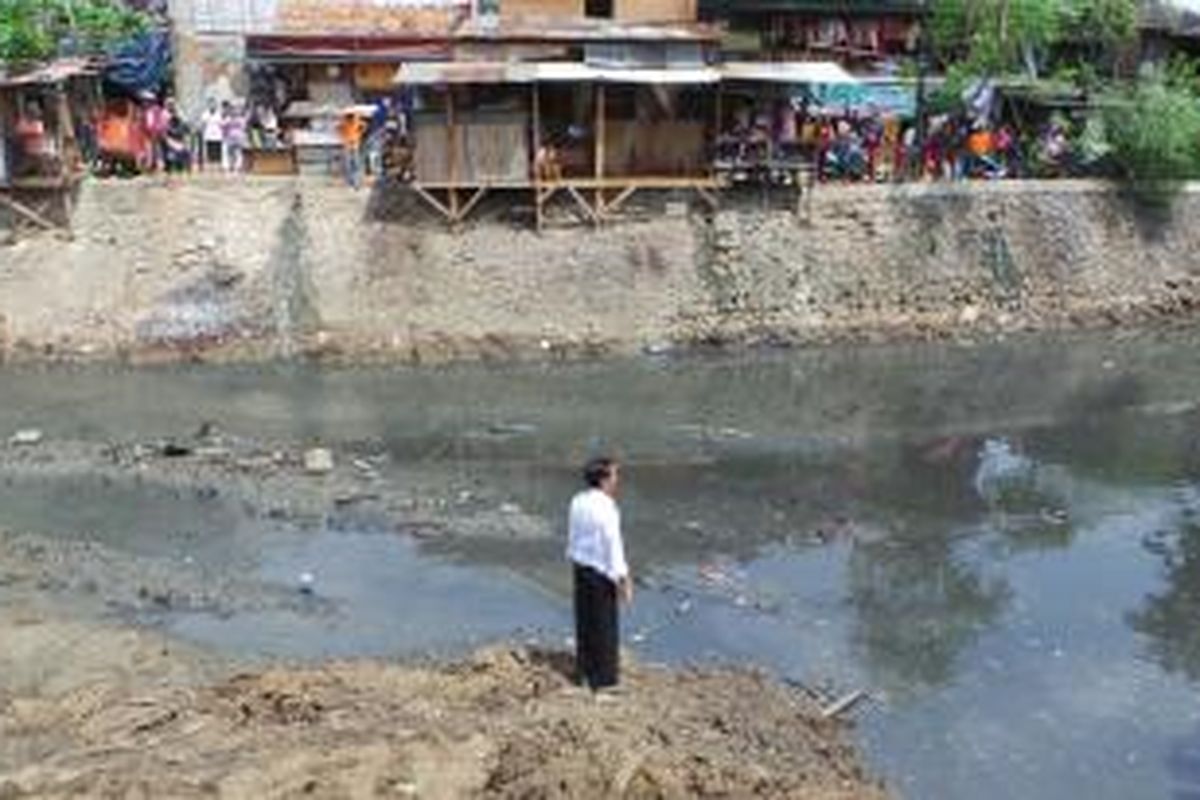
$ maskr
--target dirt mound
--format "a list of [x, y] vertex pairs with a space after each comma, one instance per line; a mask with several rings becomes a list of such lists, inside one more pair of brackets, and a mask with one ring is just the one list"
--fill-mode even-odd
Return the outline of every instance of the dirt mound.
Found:
[[371, 661], [238, 675], [217, 684], [196, 688], [173, 686], [138, 694], [92, 686], [34, 702], [0, 694], [0, 734], [14, 751], [29, 743], [30, 760], [0, 773], [0, 797], [9, 800], [28, 797], [319, 798], [423, 797], [565, 798], [636, 797], [884, 798], [884, 791], [866, 777], [840, 723], [822, 720], [815, 702], [750, 671], [678, 671], [635, 665], [629, 668], [621, 692], [600, 699], [570, 683], [568, 656], [536, 650], [492, 650], [450, 666], [408, 667]]

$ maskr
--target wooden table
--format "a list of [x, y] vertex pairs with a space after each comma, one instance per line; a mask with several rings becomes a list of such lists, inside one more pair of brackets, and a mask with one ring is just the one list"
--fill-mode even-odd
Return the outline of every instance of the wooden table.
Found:
[[295, 153], [291, 146], [282, 148], [249, 148], [245, 149], [246, 169], [248, 173], [263, 175], [291, 175], [297, 172]]

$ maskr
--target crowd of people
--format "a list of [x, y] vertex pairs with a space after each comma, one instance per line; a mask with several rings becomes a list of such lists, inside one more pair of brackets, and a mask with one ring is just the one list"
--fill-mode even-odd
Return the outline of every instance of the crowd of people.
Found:
[[[171, 96], [144, 95], [111, 99], [78, 121], [77, 135], [86, 162], [98, 175], [206, 172], [241, 173], [249, 170], [248, 152], [279, 150], [289, 146], [290, 132], [281, 124], [280, 113], [270, 103], [210, 99], [197, 117], [190, 120]], [[348, 185], [359, 187], [365, 174], [382, 175], [385, 150], [403, 128], [390, 98], [377, 103], [355, 106], [341, 114], [330, 132], [337, 137], [336, 157]]]
[[990, 120], [965, 113], [931, 116], [923, 136], [913, 118], [871, 109], [811, 109], [785, 101], [757, 107], [749, 103], [735, 112], [717, 139], [717, 163], [750, 174], [757, 168], [768, 175], [776, 168], [798, 163], [810, 166], [817, 181], [878, 182], [909, 180], [954, 180], [1093, 175], [1103, 170], [1103, 147], [1091, 145], [1090, 122], [1077, 123], [1059, 113], [1037, 126], [1019, 126], [1011, 122]]
[[[912, 118], [871, 108], [834, 110], [777, 100], [765, 104], [745, 103], [725, 119], [716, 143], [716, 164], [751, 178], [773, 180], [803, 166], [819, 182], [874, 182], [1105, 175], [1107, 152], [1092, 118], [1050, 114], [1035, 125], [996, 121], [965, 112], [930, 117], [922, 133]], [[76, 135], [85, 162], [100, 174], [211, 171], [235, 174], [247, 171], [249, 152], [291, 147], [291, 130], [281, 123], [281, 114], [270, 102], [209, 101], [197, 118], [189, 120], [171, 96], [144, 95], [110, 100], [76, 119]], [[366, 175], [383, 175], [386, 155], [407, 149], [407, 124], [400, 104], [386, 97], [378, 102], [345, 107], [336, 119], [327, 119], [325, 141], [332, 163], [336, 161], [348, 185], [358, 188]], [[41, 107], [32, 101], [23, 107], [15, 129], [17, 148], [31, 166], [49, 157]], [[552, 150], [543, 146], [534, 161], [538, 172], [552, 174], [558, 167]]]

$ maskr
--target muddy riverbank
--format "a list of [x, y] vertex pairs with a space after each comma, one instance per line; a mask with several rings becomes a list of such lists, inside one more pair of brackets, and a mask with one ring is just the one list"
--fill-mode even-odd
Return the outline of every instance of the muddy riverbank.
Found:
[[398, 185], [354, 193], [332, 180], [203, 176], [188, 180], [89, 181], [80, 189], [71, 242], [46, 234], [0, 246], [0, 360], [257, 361], [300, 358], [330, 363], [426, 363], [453, 360], [559, 360], [647, 351], [939, 338], [986, 339], [1019, 331], [1160, 325], [1193, 320], [1200, 303], [1200, 279], [1194, 257], [1200, 238], [1190, 221], [1200, 209], [1200, 192], [1186, 190], [1171, 210], [1142, 210], [1106, 184], [1067, 181], [905, 186], [822, 186], [801, 215], [742, 197], [710, 216], [658, 197], [603, 230], [564, 224], [538, 234], [504, 212], [521, 206], [520, 198], [499, 196], [459, 231], [448, 231]]
[[[570, 659], [544, 651], [497, 649], [445, 666], [414, 667], [378, 662], [351, 662], [304, 669], [277, 668], [232, 674], [210, 683], [196, 679], [196, 670], [165, 644], [123, 631], [87, 632], [2, 608], [0, 630], [7, 644], [2, 659], [28, 671], [31, 659], [52, 659], [68, 642], [78, 651], [74, 685], [28, 692], [0, 687], [0, 796], [7, 798], [62, 798], [83, 796], [262, 799], [266, 798], [657, 797], [739, 797], [867, 800], [886, 796], [879, 786], [867, 778], [839, 722], [824, 719], [816, 701], [749, 672], [675, 671], [640, 665], [627, 669], [623, 693], [600, 700], [573, 686], [564, 673]], [[86, 669], [107, 656], [104, 676], [86, 675]]]
[[[337, 523], [374, 527], [378, 536], [412, 541], [538, 541], [555, 535], [548, 523], [488, 494], [487, 488], [461, 489], [428, 471], [403, 469], [372, 443], [340, 443], [319, 460], [290, 442], [237, 437], [207, 423], [190, 435], [139, 441], [53, 440], [25, 429], [0, 448], [0, 494], [6, 516], [61, 530], [0, 534], [0, 796], [8, 800], [92, 795], [244, 798], [323, 797], [646, 797], [883, 798], [884, 790], [867, 776], [841, 720], [823, 718], [822, 706], [832, 700], [743, 670], [672, 670], [631, 662], [622, 694], [601, 700], [572, 685], [570, 657], [561, 649], [495, 647], [467, 658], [422, 666], [359, 660], [291, 666], [287, 659], [230, 657], [173, 636], [165, 619], [231, 619], [256, 615], [286, 615], [316, 626], [349, 614], [326, 594], [330, 565], [317, 562], [315, 585], [231, 567], [267, 536], [305, 540]], [[402, 601], [391, 614], [410, 613]], [[55, 516], [55, 503], [72, 505]]]

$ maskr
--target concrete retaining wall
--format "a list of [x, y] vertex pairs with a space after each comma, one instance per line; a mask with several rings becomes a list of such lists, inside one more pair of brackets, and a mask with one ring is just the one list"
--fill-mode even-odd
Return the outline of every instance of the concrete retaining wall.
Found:
[[394, 194], [352, 191], [331, 180], [203, 177], [190, 179], [90, 182], [80, 191], [73, 243], [45, 235], [0, 248], [0, 346], [7, 358], [81, 357], [265, 357], [307, 354], [333, 358], [418, 360], [601, 353], [704, 342], [811, 342], [896, 336], [940, 336], [1021, 329], [1096, 326], [1188, 317], [1200, 299], [1200, 191], [1187, 191], [1169, 212], [1157, 217], [1138, 210], [1106, 185], [1068, 182], [946, 186], [822, 186], [805, 221], [787, 212], [729, 208], [709, 218], [698, 215], [616, 223], [600, 231], [575, 226], [539, 233], [499, 222], [474, 223], [455, 234], [422, 215], [390, 213]]

